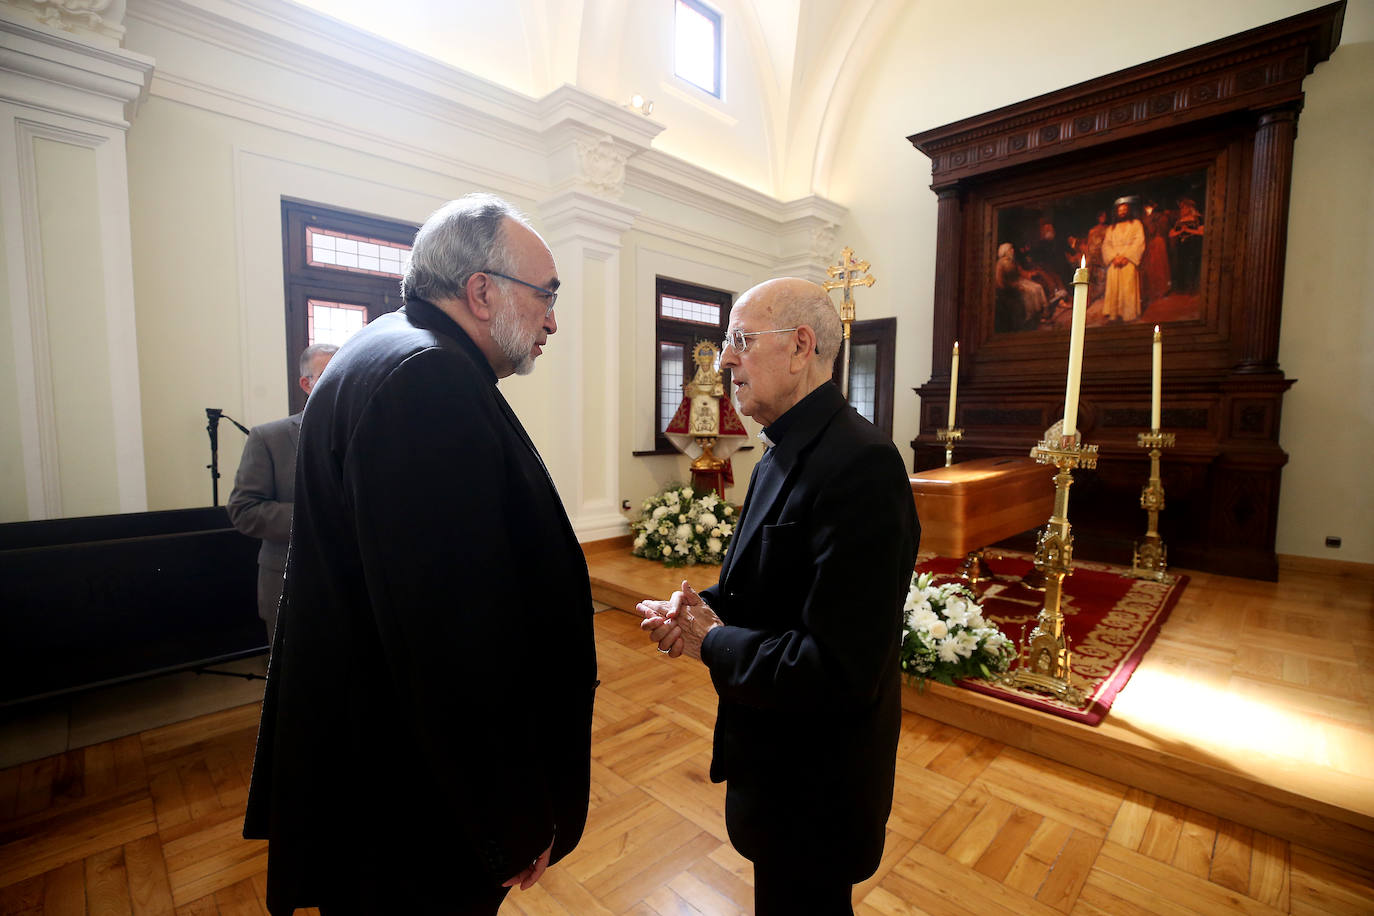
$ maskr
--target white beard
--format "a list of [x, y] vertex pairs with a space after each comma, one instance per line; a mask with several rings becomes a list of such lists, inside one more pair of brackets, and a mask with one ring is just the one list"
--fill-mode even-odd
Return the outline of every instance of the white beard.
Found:
[[519, 326], [516, 307], [507, 300], [504, 307], [495, 311], [491, 320], [490, 329], [491, 337], [493, 341], [514, 367], [514, 374], [521, 376], [530, 374], [534, 370], [535, 358], [532, 352], [538, 329], [525, 332]]

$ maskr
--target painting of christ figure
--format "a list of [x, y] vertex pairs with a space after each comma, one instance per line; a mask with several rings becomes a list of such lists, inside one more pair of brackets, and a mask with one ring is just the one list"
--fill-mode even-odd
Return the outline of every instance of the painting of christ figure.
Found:
[[1142, 322], [1156, 324], [1197, 319], [1202, 313], [1203, 252], [1206, 230], [1206, 170], [1153, 178], [1057, 198], [997, 208], [995, 214], [996, 237], [992, 273], [995, 333], [1067, 329], [1071, 318], [1074, 270], [1085, 261], [1089, 272], [1087, 326], [1104, 326]]

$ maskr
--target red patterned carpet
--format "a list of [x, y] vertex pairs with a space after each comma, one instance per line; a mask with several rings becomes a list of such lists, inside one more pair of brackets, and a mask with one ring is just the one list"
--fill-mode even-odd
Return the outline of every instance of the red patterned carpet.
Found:
[[[1187, 577], [1170, 575], [1162, 582], [1138, 579], [1122, 574], [1126, 570], [1107, 564], [1076, 560], [1074, 572], [1064, 580], [1062, 607], [1072, 658], [1072, 672], [1080, 679], [1089, 703], [1083, 710], [1046, 695], [995, 685], [983, 680], [960, 681], [965, 688], [1091, 725], [1099, 724], [1145, 654], [1187, 583]], [[995, 577], [982, 598], [983, 616], [996, 622], [1002, 632], [1020, 646], [1024, 634], [1029, 633], [1043, 604], [1043, 593], [1024, 586], [1018, 580], [1033, 567], [1027, 555], [1008, 552], [988, 563]], [[962, 560], [938, 557], [919, 563], [916, 570], [933, 572], [940, 581], [957, 576]]]

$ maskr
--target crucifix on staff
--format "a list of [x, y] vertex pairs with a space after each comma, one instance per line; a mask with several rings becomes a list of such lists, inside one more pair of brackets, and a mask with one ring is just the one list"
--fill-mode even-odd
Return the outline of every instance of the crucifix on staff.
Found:
[[832, 278], [820, 284], [828, 291], [839, 289], [843, 292], [839, 309], [843, 330], [841, 381], [842, 394], [848, 399], [849, 393], [849, 376], [851, 325], [857, 314], [852, 290], [858, 286], [871, 287], [876, 279], [869, 273], [870, 263], [865, 260], [856, 260], [852, 248], [847, 246], [842, 249], [839, 264], [827, 266], [827, 275]]

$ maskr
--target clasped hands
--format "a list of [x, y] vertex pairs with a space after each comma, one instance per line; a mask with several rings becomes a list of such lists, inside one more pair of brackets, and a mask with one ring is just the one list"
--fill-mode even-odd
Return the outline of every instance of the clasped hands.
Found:
[[684, 654], [699, 660], [702, 641], [709, 630], [724, 624], [685, 579], [680, 588], [667, 600], [646, 599], [638, 603], [636, 609], [645, 618], [639, 626], [661, 650], [674, 659]]

